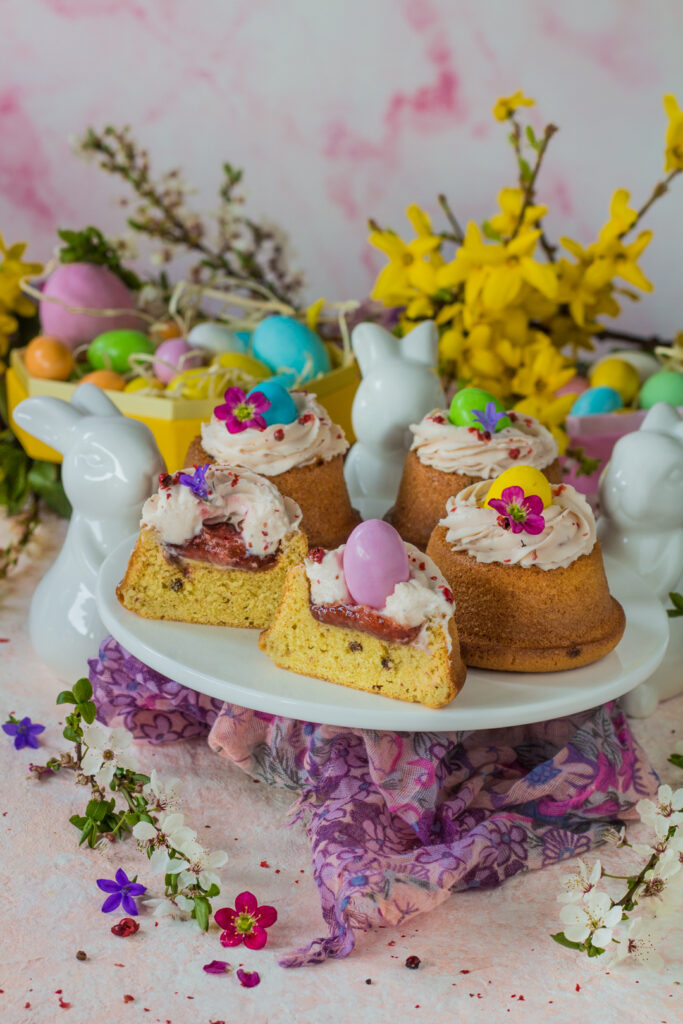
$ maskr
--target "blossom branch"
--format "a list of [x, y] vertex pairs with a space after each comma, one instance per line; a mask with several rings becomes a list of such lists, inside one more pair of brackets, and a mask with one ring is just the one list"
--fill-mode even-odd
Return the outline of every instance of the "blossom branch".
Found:
[[635, 220], [619, 237], [623, 237], [633, 230], [654, 203], [669, 191], [669, 185], [676, 176], [681, 173], [682, 168], [675, 168], [661, 181], [655, 185], [650, 196], [637, 212]]
[[452, 229], [452, 235], [443, 237], [447, 237], [452, 241], [459, 245], [463, 244], [464, 238], [464, 233], [456, 217], [452, 210], [445, 194], [441, 193], [438, 196], [438, 201]]

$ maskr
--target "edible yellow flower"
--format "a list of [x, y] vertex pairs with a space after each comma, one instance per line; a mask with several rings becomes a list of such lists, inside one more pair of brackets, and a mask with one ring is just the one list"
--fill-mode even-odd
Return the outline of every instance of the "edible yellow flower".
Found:
[[631, 194], [625, 189], [617, 189], [613, 194], [610, 205], [610, 219], [602, 228], [599, 235], [599, 239], [606, 242], [624, 235], [631, 227], [637, 219], [637, 210], [628, 207], [628, 202]]
[[606, 241], [600, 241], [592, 245], [589, 250], [594, 259], [590, 266], [586, 269], [585, 276], [586, 286], [596, 291], [605, 285], [615, 277], [619, 277], [640, 290], [651, 293], [653, 285], [645, 276], [636, 262], [653, 237], [653, 232], [648, 230], [640, 233], [633, 243], [625, 245], [617, 238]]
[[515, 301], [525, 281], [551, 300], [557, 296], [557, 282], [556, 273], [552, 265], [539, 263], [531, 257], [541, 233], [538, 229], [518, 236], [504, 247], [504, 259], [499, 265], [492, 267], [488, 270], [481, 294], [483, 305], [488, 308], [500, 310]]
[[[524, 200], [524, 192], [519, 188], [503, 188], [498, 194], [498, 202], [501, 212], [490, 218], [487, 224], [498, 234], [504, 238], [509, 237], [517, 227]], [[547, 207], [540, 205], [528, 205], [524, 212], [521, 228], [526, 229], [533, 228], [535, 224], [547, 214]]]
[[522, 90], [518, 90], [509, 97], [502, 97], [497, 100], [492, 110], [493, 115], [497, 120], [502, 122], [509, 118], [514, 111], [520, 107], [525, 106], [529, 107], [535, 105], [535, 100], [525, 96]]
[[568, 364], [568, 360], [552, 345], [545, 335], [539, 335], [544, 339], [522, 349], [522, 362], [512, 381], [513, 388], [516, 393], [524, 396], [547, 399], [551, 399], [557, 391], [570, 381], [575, 374], [575, 368]]
[[558, 444], [559, 454], [564, 454], [568, 445], [568, 436], [561, 426], [578, 396], [572, 394], [549, 400], [530, 397], [516, 403], [514, 409], [524, 415], [534, 417], [551, 432]]
[[669, 121], [666, 132], [665, 149], [665, 171], [683, 170], [683, 115], [675, 96], [667, 93], [663, 98], [663, 105]]
[[8, 249], [0, 233], [0, 252], [3, 258], [0, 264], [0, 304], [9, 312], [14, 312], [22, 316], [32, 316], [35, 311], [34, 303], [22, 293], [19, 282], [24, 277], [37, 276], [42, 270], [42, 265], [38, 263], [24, 263], [21, 258], [27, 246], [24, 242], [12, 244]]
[[426, 213], [414, 204], [407, 208], [406, 214], [417, 233], [417, 237], [407, 243], [390, 230], [374, 230], [369, 237], [369, 243], [389, 257], [389, 264], [381, 270], [371, 293], [371, 297], [389, 306], [407, 305], [414, 296], [414, 292], [410, 277], [410, 271], [414, 266], [437, 252], [441, 244], [441, 237], [431, 234], [431, 224]]

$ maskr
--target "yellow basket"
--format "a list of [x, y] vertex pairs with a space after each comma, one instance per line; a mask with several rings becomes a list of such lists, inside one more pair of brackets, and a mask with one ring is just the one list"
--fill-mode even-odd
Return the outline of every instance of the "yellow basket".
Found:
[[[190, 400], [179, 398], [145, 396], [117, 391], [106, 391], [109, 397], [124, 415], [140, 420], [150, 427], [169, 472], [182, 468], [188, 446], [199, 433], [201, 424], [210, 420], [217, 399]], [[14, 349], [11, 353], [7, 376], [7, 388], [11, 425], [25, 451], [33, 458], [61, 463], [61, 454], [20, 429], [14, 421], [12, 414], [17, 404], [26, 397], [48, 395], [69, 401], [77, 384], [45, 380], [28, 375], [24, 361], [24, 349]], [[306, 390], [315, 394], [334, 422], [342, 427], [350, 444], [355, 440], [351, 424], [351, 405], [360, 380], [358, 365], [354, 362], [333, 370], [316, 380], [306, 383]]]

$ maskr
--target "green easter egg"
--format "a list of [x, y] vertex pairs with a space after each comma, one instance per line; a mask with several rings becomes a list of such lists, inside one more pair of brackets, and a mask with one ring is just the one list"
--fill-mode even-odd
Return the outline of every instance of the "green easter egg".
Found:
[[[506, 412], [505, 408], [499, 400], [483, 389], [472, 387], [460, 389], [453, 397], [449, 411], [449, 421], [457, 426], [474, 427], [478, 429], [484, 429], [480, 420], [473, 415], [476, 410], [483, 414], [488, 403], [493, 403], [497, 412]], [[505, 416], [498, 420], [495, 428], [496, 432], [512, 425], [509, 417]]]
[[641, 389], [639, 397], [639, 407], [645, 409], [649, 409], [658, 402], [666, 402], [675, 407], [683, 406], [683, 374], [669, 370], [662, 370], [647, 379]]
[[122, 374], [129, 372], [131, 368], [129, 361], [131, 356], [141, 354], [152, 354], [154, 350], [154, 345], [148, 336], [139, 331], [126, 329], [120, 329], [102, 333], [90, 343], [87, 352], [88, 359], [92, 366], [98, 369], [110, 369]]

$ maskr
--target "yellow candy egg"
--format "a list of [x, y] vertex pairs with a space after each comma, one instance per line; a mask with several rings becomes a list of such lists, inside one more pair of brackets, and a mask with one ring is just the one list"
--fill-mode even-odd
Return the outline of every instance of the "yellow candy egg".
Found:
[[145, 377], [136, 377], [126, 383], [124, 390], [127, 393], [135, 393], [146, 389], [150, 389], [155, 391], [159, 391], [163, 390], [163, 384], [159, 381], [155, 379], [149, 379]]
[[71, 350], [59, 340], [53, 337], [45, 335], [41, 335], [34, 338], [27, 346], [24, 359], [27, 372], [32, 376], [44, 379], [66, 381], [74, 369], [74, 360]]
[[167, 391], [170, 395], [174, 395], [190, 400], [204, 399], [217, 396], [216, 385], [218, 378], [210, 375], [205, 367], [199, 367], [185, 370], [171, 379], [167, 386]]
[[272, 376], [272, 371], [263, 363], [251, 356], [246, 354], [233, 352], [224, 352], [215, 357], [211, 362], [211, 366], [218, 366], [224, 369], [238, 369], [243, 371], [259, 381], [268, 378]]
[[617, 358], [608, 358], [598, 364], [590, 374], [590, 382], [593, 387], [605, 386], [610, 387], [617, 391], [625, 404], [632, 402], [635, 398], [640, 388], [640, 378], [637, 370], [632, 364], [623, 359]]
[[522, 489], [525, 496], [536, 495], [542, 500], [544, 509], [552, 503], [552, 494], [549, 482], [540, 470], [527, 465], [519, 465], [508, 468], [494, 481], [487, 494], [485, 504], [488, 505], [491, 499], [500, 499], [505, 488], [517, 486]]
[[122, 391], [125, 386], [125, 380], [121, 375], [111, 370], [96, 370], [87, 374], [82, 378], [81, 382], [87, 382], [106, 390]]

